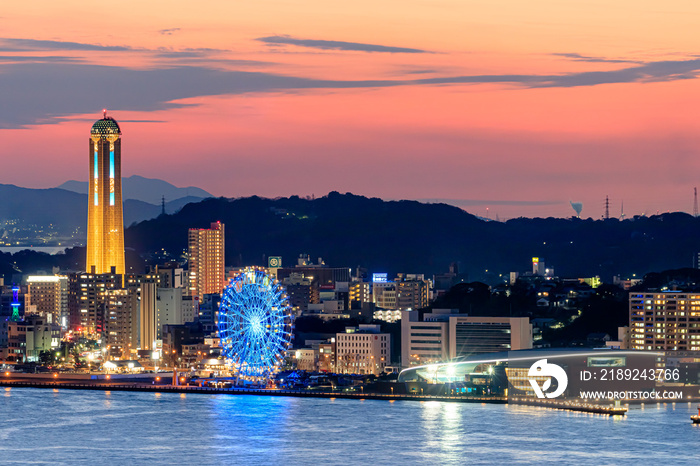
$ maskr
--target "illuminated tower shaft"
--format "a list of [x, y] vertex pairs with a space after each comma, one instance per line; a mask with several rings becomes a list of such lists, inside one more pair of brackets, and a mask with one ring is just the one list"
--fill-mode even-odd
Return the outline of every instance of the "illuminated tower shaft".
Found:
[[121, 179], [121, 131], [116, 121], [105, 114], [104, 118], [98, 121], [92, 126], [89, 147], [89, 171], [87, 252], [86, 270], [89, 273], [110, 273], [114, 267], [116, 273], [123, 275], [125, 270]]
[[13, 295], [11, 304], [12, 314], [10, 320], [14, 322], [20, 321], [19, 310], [20, 305], [19, 298], [19, 287], [13, 285], [12, 291], [12, 295]]

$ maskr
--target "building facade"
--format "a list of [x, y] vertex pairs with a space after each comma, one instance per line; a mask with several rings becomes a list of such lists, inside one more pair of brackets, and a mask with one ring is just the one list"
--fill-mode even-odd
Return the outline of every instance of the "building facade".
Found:
[[532, 326], [527, 318], [481, 317], [470, 317], [460, 313], [455, 309], [434, 309], [432, 313], [425, 313], [421, 319], [418, 311], [404, 311], [401, 318], [402, 332], [402, 351], [401, 366], [406, 367], [443, 362], [478, 354], [516, 350], [531, 349], [533, 340]]
[[88, 216], [86, 259], [86, 272], [94, 274], [110, 273], [124, 275], [125, 269], [121, 174], [121, 131], [117, 122], [105, 113], [104, 118], [93, 123], [89, 144], [89, 171]]
[[105, 290], [104, 294], [105, 308], [105, 330], [104, 342], [111, 357], [127, 360], [132, 358], [132, 350], [137, 349], [138, 311], [136, 290], [132, 289], [121, 289]]
[[357, 327], [347, 327], [345, 333], [336, 333], [336, 353], [337, 359], [336, 368], [339, 373], [364, 374], [373, 374], [378, 375], [384, 372], [384, 368], [391, 363], [391, 335], [387, 333], [381, 333], [379, 325], [361, 325]]
[[532, 349], [532, 326], [526, 317], [517, 318], [499, 317], [484, 317], [450, 316], [449, 323], [449, 353], [451, 359], [477, 354], [526, 349]]
[[666, 292], [642, 293], [634, 292], [629, 294], [629, 349], [640, 350], [685, 351], [700, 351], [700, 294], [694, 293]]
[[220, 221], [211, 224], [209, 229], [190, 229], [188, 236], [188, 249], [189, 287], [190, 295], [197, 297], [201, 300], [205, 293], [221, 293], [225, 285], [225, 260], [224, 225]]
[[418, 311], [402, 311], [401, 324], [402, 339], [401, 352], [401, 363], [404, 367], [442, 362], [449, 360], [449, 347], [448, 343], [449, 333], [449, 317], [452, 310], [443, 310], [437, 309], [431, 314], [425, 314], [421, 321]]
[[51, 322], [67, 326], [68, 306], [68, 276], [28, 276], [27, 281], [28, 291], [25, 303], [27, 307], [32, 309], [32, 311], [41, 314], [45, 313], [51, 315]]
[[70, 274], [69, 279], [69, 303], [70, 325], [71, 329], [79, 333], [100, 338], [105, 330], [105, 290], [122, 288], [122, 276], [117, 274], [100, 274], [83, 273], [79, 274]]

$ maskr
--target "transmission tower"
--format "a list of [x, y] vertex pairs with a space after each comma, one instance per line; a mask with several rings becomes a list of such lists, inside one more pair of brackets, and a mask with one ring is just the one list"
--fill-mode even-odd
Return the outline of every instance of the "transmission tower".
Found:
[[694, 217], [698, 217], [699, 214], [698, 209], [698, 202], [697, 191], [697, 187], [695, 187], [694, 190], [694, 202], [693, 215]]
[[609, 198], [606, 194], [605, 207], [605, 213], [604, 217], [606, 220], [609, 219]]

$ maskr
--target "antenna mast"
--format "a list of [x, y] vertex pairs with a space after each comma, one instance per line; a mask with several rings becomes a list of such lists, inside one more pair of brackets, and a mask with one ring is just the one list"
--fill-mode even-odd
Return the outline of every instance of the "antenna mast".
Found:
[[698, 202], [697, 191], [697, 187], [695, 187], [694, 190], [694, 202], [693, 215], [694, 217], [698, 217], [699, 214], [698, 209]]

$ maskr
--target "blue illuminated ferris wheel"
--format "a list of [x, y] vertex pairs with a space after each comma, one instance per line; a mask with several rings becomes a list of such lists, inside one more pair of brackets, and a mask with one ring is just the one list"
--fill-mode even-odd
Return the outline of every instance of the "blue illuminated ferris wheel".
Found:
[[232, 278], [224, 290], [218, 314], [218, 329], [224, 356], [231, 369], [241, 378], [254, 379], [268, 378], [279, 368], [291, 343], [293, 328], [293, 317], [287, 296], [283, 287], [262, 269], [254, 268], [247, 268]]

